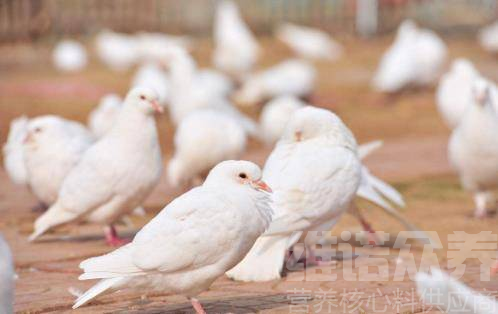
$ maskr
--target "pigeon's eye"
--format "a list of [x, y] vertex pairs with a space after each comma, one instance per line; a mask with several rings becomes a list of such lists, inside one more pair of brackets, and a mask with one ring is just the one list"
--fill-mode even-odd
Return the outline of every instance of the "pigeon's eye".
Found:
[[38, 133], [42, 131], [42, 128], [38, 127], [37, 126], [34, 130], [35, 133]]
[[140, 95], [140, 99], [143, 100], [147, 99], [146, 98], [144, 95]]
[[239, 176], [240, 178], [245, 179], [247, 178], [247, 175], [244, 173], [240, 173]]

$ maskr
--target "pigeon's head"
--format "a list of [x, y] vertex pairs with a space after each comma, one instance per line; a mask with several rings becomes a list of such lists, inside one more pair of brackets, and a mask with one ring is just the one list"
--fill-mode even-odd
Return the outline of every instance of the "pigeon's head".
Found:
[[417, 24], [413, 21], [414, 20], [408, 19], [402, 22], [399, 27], [397, 33], [398, 38], [401, 38], [416, 33], [418, 29]]
[[262, 176], [262, 172], [258, 165], [251, 162], [242, 160], [238, 161], [232, 160], [229, 160], [218, 163], [209, 173], [204, 183], [205, 186], [213, 186], [222, 187], [228, 184], [232, 185], [234, 184], [241, 187], [248, 188], [258, 191], [263, 191], [271, 193], [272, 191], [268, 185], [261, 180]]
[[331, 111], [311, 106], [307, 106], [300, 109], [296, 110], [287, 124], [282, 139], [293, 142], [301, 142], [329, 135], [333, 133], [343, 132], [346, 128], [340, 119], [333, 113]]
[[155, 112], [160, 113], [164, 113], [164, 108], [160, 105], [159, 101], [159, 97], [156, 91], [150, 88], [144, 87], [136, 87], [131, 89], [126, 97], [125, 102], [134, 106], [135, 106], [144, 112], [148, 114], [152, 114]]
[[479, 78], [474, 81], [472, 88], [472, 92], [473, 98], [476, 104], [482, 107], [485, 107], [486, 105], [491, 103], [492, 97], [493, 88], [492, 83], [483, 78]]
[[28, 146], [49, 145], [53, 145], [55, 139], [65, 134], [64, 124], [61, 119], [55, 116], [49, 115], [36, 118], [30, 120], [27, 126], [27, 131], [26, 136], [24, 140], [24, 144]]

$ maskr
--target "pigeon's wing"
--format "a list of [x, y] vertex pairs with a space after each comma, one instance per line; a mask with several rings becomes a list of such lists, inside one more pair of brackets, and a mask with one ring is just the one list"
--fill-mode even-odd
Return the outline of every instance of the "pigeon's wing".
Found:
[[70, 172], [65, 179], [59, 193], [58, 201], [62, 207], [80, 215], [84, 214], [110, 201], [115, 195], [115, 186], [120, 182], [121, 178], [119, 168], [122, 163], [116, 161], [118, 157], [108, 153], [108, 143], [102, 140], [90, 147], [84, 154], [80, 161]]
[[[264, 171], [264, 180], [273, 188], [272, 205], [276, 215], [265, 235], [282, 234], [304, 230], [314, 224], [323, 217], [331, 215], [330, 210], [334, 210], [332, 202], [333, 198], [332, 193], [337, 193], [347, 185], [358, 185], [350, 175], [342, 176], [344, 169], [352, 170], [358, 162], [356, 155], [351, 151], [342, 147], [309, 149], [292, 153], [290, 158], [285, 158], [285, 147], [277, 147], [275, 154], [269, 158]], [[346, 179], [352, 182], [345, 182]], [[278, 152], [279, 148], [283, 152]]]
[[121, 276], [131, 276], [139, 274], [154, 272], [172, 272], [214, 264], [224, 255], [233, 242], [239, 236], [239, 231], [224, 224], [226, 215], [232, 215], [227, 203], [222, 202], [217, 198], [202, 192], [199, 187], [174, 200], [166, 207], [138, 233], [132, 243], [112, 253], [99, 257], [89, 259], [80, 265], [86, 272], [81, 279], [106, 278]]

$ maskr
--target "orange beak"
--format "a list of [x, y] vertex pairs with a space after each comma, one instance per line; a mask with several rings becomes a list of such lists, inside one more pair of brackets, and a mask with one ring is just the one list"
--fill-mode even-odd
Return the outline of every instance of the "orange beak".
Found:
[[252, 181], [252, 186], [256, 188], [257, 189], [265, 191], [269, 193], [272, 193], [272, 190], [265, 182], [261, 181]]
[[157, 102], [159, 101], [154, 101], [156, 100], [150, 102], [150, 103], [154, 110], [159, 113], [163, 113], [164, 111], [163, 107]]
[[25, 144], [31, 141], [32, 136], [30, 132], [28, 132], [25, 137], [23, 141], [23, 144]]

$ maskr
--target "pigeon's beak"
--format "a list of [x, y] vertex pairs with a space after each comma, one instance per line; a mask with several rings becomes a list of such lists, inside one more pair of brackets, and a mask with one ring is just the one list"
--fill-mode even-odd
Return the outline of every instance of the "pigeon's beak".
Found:
[[150, 102], [150, 103], [154, 110], [155, 111], [159, 113], [163, 113], [164, 111], [163, 107], [159, 104], [157, 100], [154, 100]]
[[269, 193], [272, 193], [272, 190], [265, 182], [261, 181], [252, 181], [251, 184], [253, 187], [259, 190], [265, 191]]
[[31, 142], [32, 138], [31, 132], [28, 132], [23, 140], [23, 144], [25, 144]]

